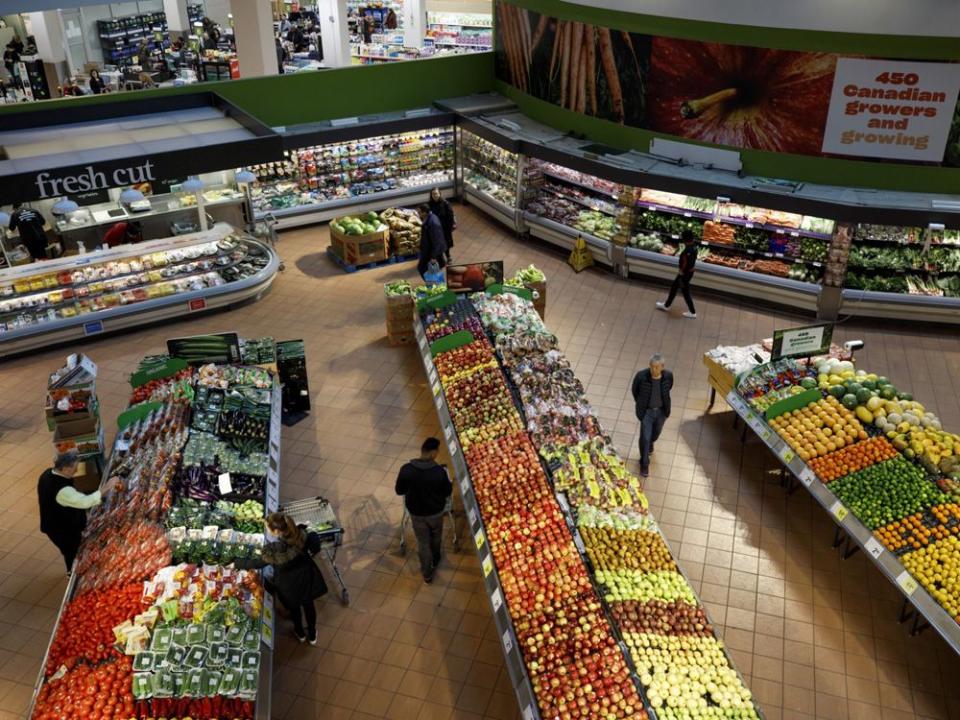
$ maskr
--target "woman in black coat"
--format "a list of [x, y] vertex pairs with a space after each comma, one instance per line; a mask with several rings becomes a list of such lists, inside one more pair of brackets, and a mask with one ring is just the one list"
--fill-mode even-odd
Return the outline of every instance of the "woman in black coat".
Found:
[[[234, 565], [239, 568], [259, 568], [271, 564], [274, 568], [272, 584], [277, 597], [291, 615], [296, 635], [300, 642], [307, 642], [314, 646], [317, 641], [316, 619], [317, 615], [314, 600], [327, 592], [327, 586], [312, 556], [319, 548], [319, 538], [316, 533], [307, 533], [305, 526], [298, 526], [290, 517], [280, 513], [273, 513], [267, 518], [266, 527], [278, 539], [263, 546], [260, 560], [237, 560]], [[306, 633], [302, 624], [306, 618]]]
[[456, 227], [455, 215], [452, 206], [447, 200], [443, 198], [438, 188], [431, 189], [429, 205], [431, 212], [437, 216], [442, 226], [447, 249], [446, 254], [447, 265], [451, 263], [451, 250], [453, 246], [453, 231]]

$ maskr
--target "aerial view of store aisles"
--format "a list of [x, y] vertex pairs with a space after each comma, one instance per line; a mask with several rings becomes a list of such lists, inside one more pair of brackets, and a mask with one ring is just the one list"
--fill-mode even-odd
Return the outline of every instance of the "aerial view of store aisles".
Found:
[[0, 2], [0, 434], [0, 608], [0, 720], [397, 720], [957, 720], [960, 716], [960, 145], [960, 47], [943, 0], [915, 0], [910, 15], [774, 4], [722, 10], [686, 0], [639, 13], [614, 0], [314, 0], [140, 0], [122, 3]]

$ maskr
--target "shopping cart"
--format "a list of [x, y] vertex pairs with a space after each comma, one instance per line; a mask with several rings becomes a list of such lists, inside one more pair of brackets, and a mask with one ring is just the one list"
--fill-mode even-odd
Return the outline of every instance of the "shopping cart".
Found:
[[251, 223], [250, 227], [250, 231], [253, 236], [269, 245], [277, 254], [280, 259], [279, 270], [283, 271], [285, 266], [277, 248], [278, 235], [276, 229], [277, 219], [273, 214], [268, 212], [263, 215], [260, 219]]
[[[458, 552], [460, 545], [459, 532], [455, 515], [453, 511], [452, 496], [447, 499], [443, 512], [449, 519], [453, 535], [453, 550]], [[404, 501], [403, 506], [403, 512], [400, 527], [400, 554], [405, 556], [406, 550], [406, 531], [407, 527], [411, 522], [410, 516]]]
[[344, 605], [349, 604], [349, 593], [343, 581], [339, 570], [336, 564], [337, 549], [342, 545], [344, 531], [336, 516], [329, 501], [321, 496], [288, 502], [278, 508], [279, 512], [288, 516], [299, 525], [305, 525], [309, 532], [314, 532], [319, 535], [321, 544], [320, 550], [325, 556], [341, 588], [341, 600]]

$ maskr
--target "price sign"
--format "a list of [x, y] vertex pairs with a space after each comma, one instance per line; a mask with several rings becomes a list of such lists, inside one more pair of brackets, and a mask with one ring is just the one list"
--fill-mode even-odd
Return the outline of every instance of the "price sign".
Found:
[[273, 648], [273, 627], [264, 621], [261, 627], [261, 641], [271, 649]]
[[221, 495], [227, 495], [233, 492], [230, 475], [229, 473], [223, 473], [218, 476], [218, 486]]
[[482, 564], [482, 568], [484, 577], [488, 577], [493, 569], [493, 563], [492, 558], [489, 554], [484, 557]]
[[443, 405], [442, 398], [438, 395], [436, 395], [434, 399], [435, 405], [438, 410], [442, 408], [442, 403]]
[[266, 592], [264, 596], [262, 612], [261, 639], [268, 647], [273, 648], [274, 605], [272, 595]]
[[461, 492], [464, 496], [470, 489], [470, 485], [467, 477], [465, 476], [461, 478], [460, 483]]
[[130, 446], [130, 441], [120, 438], [115, 442], [115, 451], [119, 452], [123, 452], [129, 450]]
[[448, 443], [452, 440], [453, 436], [453, 431], [452, 426], [449, 425], [444, 428], [444, 434], [445, 438]]
[[203, 298], [197, 298], [189, 301], [188, 304], [188, 309], [190, 312], [194, 312], [206, 309], [206, 300]]
[[752, 229], [754, 226], [755, 225], [751, 222], [748, 222], [744, 224], [747, 229]]
[[499, 611], [503, 604], [503, 599], [502, 594], [499, 588], [496, 588], [493, 592], [490, 597], [491, 597], [491, 602], [494, 612]]
[[804, 467], [799, 474], [798, 478], [804, 485], [809, 487], [812, 483], [813, 479], [816, 477], [814, 471], [808, 467]]
[[523, 714], [523, 720], [534, 720], [534, 712], [531, 706], [524, 707]]
[[428, 372], [428, 376], [431, 382], [435, 383], [438, 379], [437, 373], [434, 366], [430, 365]]
[[793, 237], [797, 237], [799, 236], [799, 232], [795, 231], [791, 231], [790, 234]]
[[683, 215], [686, 218], [691, 218], [692, 216], [693, 215], [689, 212], [684, 212]]
[[849, 513], [846, 507], [838, 500], [831, 506], [830, 511], [835, 517], [838, 521], [842, 523]]
[[917, 590], [918, 586], [917, 582], [907, 571], [903, 571], [896, 579], [897, 584], [900, 586], [907, 595], [912, 595]]
[[418, 341], [419, 347], [420, 345], [421, 350], [425, 352], [427, 348], [427, 344], [424, 336], [420, 334]]
[[502, 635], [502, 643], [506, 654], [509, 654], [512, 650], [514, 646], [509, 630], [505, 630]]
[[784, 446], [780, 451], [780, 456], [782, 460], [786, 463], [792, 461], [795, 455], [792, 449], [788, 446]]
[[471, 526], [475, 524], [477, 520], [476, 512], [472, 506], [467, 509], [467, 515], [469, 522]]
[[86, 336], [97, 334], [103, 332], [103, 321], [94, 321], [92, 322], [84, 323], [83, 327], [83, 331]]
[[815, 267], [821, 267], [822, 265], [823, 264], [817, 261], [812, 261], [811, 264]]
[[481, 529], [476, 532], [475, 537], [475, 543], [478, 550], [483, 547], [485, 540], [483, 530]]
[[440, 394], [441, 388], [440, 384], [437, 382], [435, 382], [432, 387], [432, 391], [435, 396], [437, 396]]
[[772, 431], [768, 428], [760, 426], [762, 427], [758, 431], [761, 437], [764, 442], [769, 443], [772, 436]]
[[870, 537], [866, 542], [864, 546], [866, 551], [875, 559], [878, 559], [884, 553], [884, 546], [874, 537]]
[[455, 456], [457, 454], [457, 450], [458, 450], [457, 446], [455, 444], [450, 446], [449, 451], [451, 455], [451, 456]]

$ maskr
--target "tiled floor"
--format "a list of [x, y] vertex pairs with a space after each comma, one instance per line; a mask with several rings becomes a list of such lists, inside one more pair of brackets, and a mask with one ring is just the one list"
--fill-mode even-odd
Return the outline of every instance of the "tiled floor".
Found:
[[[480, 215], [463, 208], [454, 256], [461, 260], [504, 259], [508, 272], [533, 261], [549, 275], [547, 323], [558, 334], [607, 429], [635, 462], [636, 425], [627, 391], [632, 374], [655, 351], [663, 352], [675, 373], [674, 412], [659, 443], [648, 486], [652, 506], [770, 720], [891, 720], [960, 718], [960, 662], [931, 631], [914, 639], [897, 622], [898, 596], [862, 556], [843, 561], [830, 548], [834, 524], [800, 490], [788, 499], [777, 484], [772, 458], [754, 442], [741, 448], [722, 401], [709, 413], [702, 352], [718, 344], [744, 344], [763, 337], [791, 318], [742, 303], [697, 298], [701, 317], [693, 322], [651, 310], [662, 290], [638, 281], [623, 282], [598, 269], [575, 275], [552, 250], [518, 241]], [[425, 719], [518, 717], [472, 548], [449, 555], [432, 587], [419, 582], [413, 552], [402, 558], [397, 553], [400, 505], [392, 490], [396, 470], [438, 426], [415, 351], [386, 346], [381, 284], [388, 279], [416, 276], [412, 263], [345, 276], [324, 257], [325, 227], [285, 233], [279, 246], [288, 266], [267, 298], [241, 309], [100, 340], [83, 347], [101, 367], [98, 389], [105, 419], [117, 416], [128, 398], [126, 378], [143, 354], [162, 351], [164, 337], [220, 330], [306, 340], [314, 412], [296, 426], [283, 429], [282, 493], [287, 499], [322, 493], [334, 500], [348, 532], [339, 558], [353, 601], [344, 609], [332, 596], [322, 603], [319, 647], [301, 646], [285, 635], [279, 646], [273, 697], [273, 718], [380, 718]], [[0, 699], [0, 720], [24, 716], [64, 585], [60, 557], [37, 529], [35, 483], [52, 450], [41, 412], [46, 375], [59, 364], [66, 350], [51, 350], [0, 364]], [[839, 339], [864, 338], [861, 364], [910, 387], [940, 415], [946, 427], [960, 428], [960, 340], [956, 334], [903, 325], [882, 330], [848, 321], [838, 327]]]

